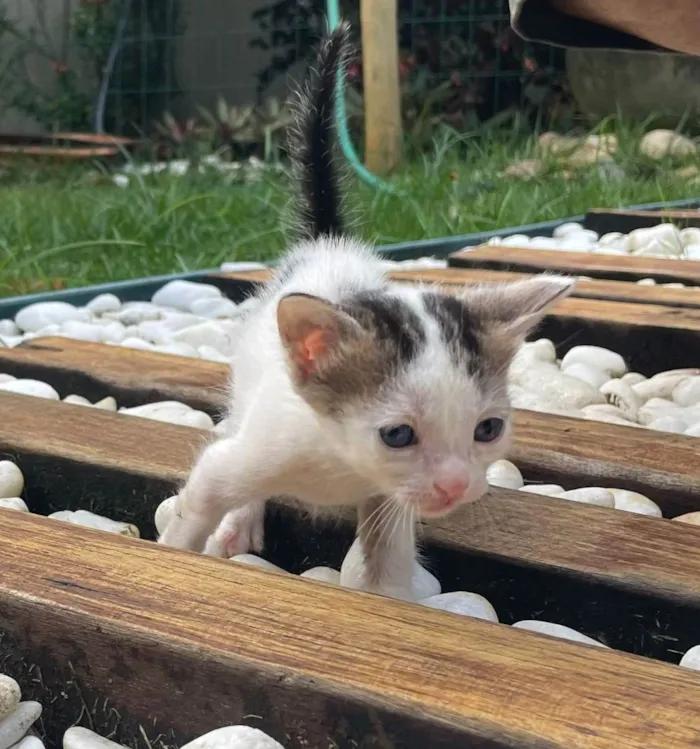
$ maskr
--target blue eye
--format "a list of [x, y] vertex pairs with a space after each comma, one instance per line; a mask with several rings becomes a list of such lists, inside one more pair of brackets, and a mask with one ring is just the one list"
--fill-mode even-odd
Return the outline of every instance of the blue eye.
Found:
[[478, 424], [474, 432], [474, 438], [476, 442], [487, 443], [492, 442], [499, 438], [503, 431], [505, 424], [504, 420], [499, 418], [490, 418], [482, 421]]
[[415, 444], [417, 440], [414, 430], [408, 425], [402, 424], [402, 425], [383, 427], [379, 429], [379, 435], [382, 440], [388, 447], [395, 448], [403, 448]]

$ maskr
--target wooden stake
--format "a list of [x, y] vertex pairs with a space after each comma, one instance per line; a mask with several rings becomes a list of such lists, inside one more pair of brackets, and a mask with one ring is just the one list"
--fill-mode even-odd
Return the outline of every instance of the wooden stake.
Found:
[[361, 18], [365, 127], [365, 162], [368, 169], [376, 174], [386, 174], [394, 170], [402, 163], [403, 135], [401, 116], [398, 64], [397, 15], [396, 0], [361, 0]]

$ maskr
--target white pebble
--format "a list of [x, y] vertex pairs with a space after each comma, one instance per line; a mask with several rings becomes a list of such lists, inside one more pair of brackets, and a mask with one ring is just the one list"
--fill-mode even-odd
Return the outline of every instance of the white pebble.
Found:
[[13, 749], [45, 749], [43, 742], [38, 737], [31, 735], [26, 736], [11, 748]]
[[154, 294], [151, 301], [156, 305], [187, 311], [195, 300], [207, 298], [219, 298], [223, 296], [221, 290], [212, 285], [178, 279], [167, 283]]
[[107, 396], [93, 404], [95, 408], [101, 409], [102, 410], [116, 412], [117, 410], [117, 403], [115, 399], [111, 396]]
[[245, 553], [236, 555], [229, 558], [229, 561], [238, 562], [244, 564], [261, 568], [285, 574], [289, 574], [286, 571], [270, 562], [254, 554]]
[[526, 630], [558, 638], [596, 646], [603, 648], [608, 648], [604, 644], [573, 629], [559, 624], [544, 621], [526, 620], [522, 620], [511, 625], [515, 628]]
[[693, 511], [695, 512], [686, 513], [682, 515], [674, 517], [673, 521], [682, 523], [687, 524], [696, 525], [700, 525], [700, 511]]
[[20, 379], [10, 382], [0, 383], [0, 390], [7, 392], [49, 399], [58, 401], [60, 398], [56, 390], [45, 382], [31, 379]]
[[7, 374], [0, 374], [0, 383], [11, 382], [16, 380], [17, 378], [11, 375]]
[[105, 340], [105, 331], [104, 326], [91, 324], [92, 323], [76, 320], [71, 320], [63, 324], [60, 329], [60, 334], [72, 339], [96, 343], [103, 343]]
[[636, 420], [639, 409], [643, 403], [641, 397], [634, 391], [630, 385], [619, 380], [614, 379], [609, 381], [600, 387], [600, 392], [605, 395], [608, 402], [622, 411], [625, 417], [631, 420]]
[[109, 740], [90, 730], [79, 726], [73, 726], [64, 733], [63, 740], [63, 749], [127, 749], [121, 745]]
[[116, 295], [109, 293], [104, 293], [93, 298], [86, 306], [90, 311], [97, 315], [101, 315], [107, 312], [115, 312], [120, 310], [122, 306], [121, 300]]
[[431, 573], [416, 561], [414, 567], [412, 582], [413, 595], [415, 600], [419, 600], [440, 594], [441, 592], [441, 585], [436, 576]]
[[2, 720], [15, 710], [21, 699], [21, 691], [17, 682], [9, 676], [0, 673], [0, 720]]
[[512, 489], [519, 489], [525, 484], [521, 473], [517, 467], [512, 462], [503, 459], [494, 462], [488, 468], [486, 474], [488, 484], [496, 487]]
[[559, 495], [558, 498], [594, 505], [601, 507], [612, 508], [615, 506], [615, 500], [611, 491], [598, 487], [584, 487], [566, 491]]
[[138, 529], [135, 525], [118, 521], [84, 510], [77, 510], [62, 518], [71, 524], [95, 529], [135, 538], [140, 538], [140, 533]]
[[619, 377], [626, 373], [627, 369], [623, 358], [617, 353], [605, 348], [596, 346], [581, 345], [574, 347], [567, 352], [562, 359], [561, 365], [563, 370], [575, 363], [583, 363], [606, 372], [612, 376]]
[[644, 286], [656, 286], [656, 280], [652, 278], [644, 278], [637, 281], [637, 285]]
[[19, 311], [15, 317], [15, 323], [23, 332], [36, 332], [51, 324], [60, 325], [70, 320], [83, 320], [87, 317], [85, 312], [68, 303], [55, 301], [39, 302], [28, 305]]
[[199, 356], [203, 359], [220, 363], [230, 364], [230, 359], [216, 349], [210, 346], [202, 345], [197, 348]]
[[11, 461], [0, 461], [0, 498], [8, 498], [19, 497], [24, 489], [24, 477], [19, 467]]
[[680, 406], [693, 406], [700, 403], [700, 376], [686, 377], [680, 381], [673, 390], [671, 396], [673, 401]]
[[564, 374], [581, 380], [598, 389], [603, 385], [608, 382], [610, 378], [608, 374], [585, 363], [580, 362], [573, 364], [562, 370]]
[[690, 648], [682, 657], [679, 665], [685, 668], [696, 670], [700, 670], [700, 645], [697, 645]]
[[688, 427], [686, 421], [680, 418], [670, 415], [666, 415], [664, 416], [660, 416], [648, 422], [646, 425], [649, 429], [670, 433], [683, 434]]
[[636, 372], [627, 372], [620, 378], [622, 382], [627, 383], [631, 387], [647, 380], [645, 376], [640, 373]]
[[460, 591], [441, 594], [422, 599], [418, 602], [424, 606], [457, 614], [481, 619], [497, 623], [499, 620], [495, 609], [487, 599], [478, 594]]
[[554, 238], [561, 238], [566, 236], [569, 234], [584, 231], [582, 224], [575, 222], [567, 222], [555, 227], [552, 233]]
[[233, 318], [237, 316], [239, 311], [237, 305], [230, 299], [221, 297], [219, 298], [211, 297], [213, 298], [196, 299], [191, 303], [190, 310], [193, 314], [210, 319], [223, 318]]
[[584, 407], [582, 410], [586, 418], [614, 423], [618, 423], [621, 421], [631, 425], [630, 418], [619, 408], [609, 404], [595, 404], [593, 405]]
[[224, 354], [228, 354], [233, 353], [233, 344], [238, 337], [231, 330], [224, 326], [220, 320], [216, 321], [212, 320], [193, 325], [174, 333], [171, 337], [173, 341], [186, 343], [194, 347], [205, 345], [209, 346]]
[[132, 348], [138, 350], [152, 351], [154, 347], [152, 344], [137, 337], [127, 337], [122, 341], [121, 346], [128, 348]]
[[70, 394], [64, 398], [63, 402], [75, 405], [88, 406], [92, 406], [92, 403], [87, 399], [82, 396], [74, 394]]
[[506, 247], [527, 247], [530, 243], [530, 237], [523, 234], [517, 234], [502, 238], [504, 239], [495, 238], [499, 240], [493, 244], [499, 244]]
[[251, 261], [232, 261], [228, 262], [225, 262], [220, 265], [220, 272], [242, 272], [267, 269], [267, 267], [264, 263]]
[[340, 572], [331, 568], [322, 566], [318, 566], [301, 573], [300, 577], [337, 585], [340, 585]]
[[118, 413], [169, 423], [203, 429], [213, 429], [214, 424], [211, 418], [205, 412], [194, 410], [185, 404], [175, 401], [162, 401], [129, 408], [121, 408]]
[[22, 739], [32, 725], [41, 715], [42, 711], [42, 707], [40, 703], [32, 701], [20, 702], [14, 710], [6, 717], [0, 721], [0, 749], [8, 749]]
[[186, 744], [180, 749], [285, 749], [282, 745], [263, 732], [258, 729], [246, 726], [227, 726], [210, 732]]
[[162, 501], [158, 506], [155, 512], [154, 522], [158, 533], [160, 535], [164, 532], [171, 519], [178, 496], [174, 495]]
[[598, 242], [601, 247], [612, 246], [618, 245], [623, 241], [626, 236], [619, 232], [611, 232], [603, 235], [599, 238]]
[[523, 486], [519, 491], [547, 496], [557, 496], [561, 494], [565, 491], [562, 486], [554, 484], [533, 484], [531, 485]]
[[119, 311], [104, 313], [104, 318], [121, 323], [126, 326], [137, 325], [145, 321], [161, 319], [164, 315], [164, 310], [157, 306], [147, 302], [131, 302], [126, 304]]
[[14, 321], [9, 319], [2, 319], [0, 322], [0, 335], [5, 336], [17, 336], [20, 334], [20, 330]]
[[2, 497], [0, 500], [0, 509], [10, 509], [19, 511], [24, 512], [29, 512], [29, 509], [24, 500], [19, 497], [7, 497], [9, 498]]
[[170, 342], [172, 343], [163, 344], [154, 346], [153, 350], [156, 352], [172, 355], [183, 356], [193, 358], [199, 358], [198, 352], [194, 347], [184, 343], [178, 342]]
[[614, 496], [614, 505], [615, 509], [655, 517], [662, 517], [662, 511], [654, 502], [642, 494], [628, 490], [609, 488], [608, 491]]

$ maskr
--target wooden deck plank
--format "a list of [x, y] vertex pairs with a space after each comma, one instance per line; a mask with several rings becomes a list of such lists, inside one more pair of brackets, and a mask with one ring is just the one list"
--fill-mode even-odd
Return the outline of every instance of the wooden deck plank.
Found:
[[[539, 635], [294, 578], [34, 518], [12, 511], [0, 511], [0, 627], [32, 654], [52, 663], [71, 661], [75, 677], [87, 692], [106, 695], [132, 720], [152, 721], [155, 712], [160, 726], [172, 726], [183, 741], [214, 728], [261, 714], [263, 726], [292, 749], [332, 745], [406, 749], [414, 747], [508, 749], [649, 749], [691, 749], [700, 733], [700, 678], [696, 673], [637, 657], [548, 639]], [[566, 697], [553, 702], [552, 684]]]
[[[612, 301], [630, 302], [640, 304], [654, 304], [672, 307], [700, 307], [700, 289], [691, 288], [683, 289], [642, 286], [630, 281], [593, 280], [583, 279], [578, 281], [573, 293], [574, 297]], [[451, 267], [446, 269], [397, 270], [390, 274], [392, 280], [407, 283], [419, 282], [436, 283], [447, 287], [481, 283], [496, 283], [519, 280], [534, 274], [495, 270]], [[246, 282], [262, 282], [269, 275], [265, 272], [253, 271], [253, 272], [217, 274], [209, 277], [220, 283], [222, 279], [234, 280], [238, 278]]]
[[[515, 420], [516, 439], [512, 456], [525, 472], [527, 478], [559, 483], [569, 488], [584, 485], [597, 485], [606, 481], [613, 486], [642, 492], [658, 502], [669, 516], [700, 509], [700, 476], [697, 472], [698, 438], [664, 433], [517, 409]], [[50, 383], [63, 395], [76, 390], [93, 398], [115, 395], [121, 405], [133, 405], [155, 400], [178, 400], [215, 415], [225, 408], [228, 367], [217, 363], [57, 338], [35, 340], [20, 348], [0, 350], [0, 372], [9, 372], [19, 376], [35, 376]]]
[[[447, 519], [426, 524], [428, 542], [463, 553], [485, 555], [519, 566], [525, 565], [628, 591], [700, 607], [700, 528], [546, 497], [493, 488], [484, 502], [461, 510]], [[88, 499], [94, 509], [145, 525], [144, 518], [150, 518], [157, 502], [187, 478], [190, 466], [206, 435], [198, 430], [0, 392], [0, 453], [15, 457], [26, 476], [28, 505], [35, 510], [74, 509]], [[56, 477], [73, 487], [74, 499], [62, 495]], [[345, 523], [352, 523], [352, 512], [345, 514]], [[61, 505], [51, 504], [58, 492]], [[155, 496], [146, 507], [144, 496]], [[121, 498], [119, 505], [114, 504], [114, 495]]]
[[449, 256], [450, 265], [477, 269], [535, 273], [543, 271], [586, 276], [596, 278], [623, 281], [635, 281], [645, 278], [653, 278], [659, 283], [678, 282], [694, 286], [700, 285], [700, 264], [696, 261], [673, 259], [554, 251], [492, 245], [483, 245], [478, 247], [461, 250]]

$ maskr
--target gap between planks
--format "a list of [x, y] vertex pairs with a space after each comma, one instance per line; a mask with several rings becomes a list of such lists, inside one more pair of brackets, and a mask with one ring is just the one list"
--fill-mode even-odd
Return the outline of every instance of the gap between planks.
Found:
[[[697, 471], [698, 438], [523, 410], [515, 410], [515, 441], [511, 456], [530, 480], [559, 483], [570, 489], [585, 485], [610, 485], [647, 494], [671, 516], [700, 509], [700, 476]], [[157, 400], [178, 400], [213, 414], [221, 413], [225, 407], [229, 369], [226, 365], [202, 360], [58, 338], [32, 340], [18, 348], [0, 350], [0, 370], [21, 377], [35, 377], [52, 385], [63, 396], [75, 391], [92, 399], [113, 395], [120, 405], [131, 406]]]
[[[618, 589], [700, 608], [700, 528], [557, 499], [493, 488], [486, 499], [445, 519], [425, 524], [427, 541], [468, 554], [495, 557], [513, 564], [555, 572]], [[54, 470], [59, 477], [66, 474], [71, 466], [98, 476], [109, 473], [118, 488], [128, 476], [148, 479], [160, 488], [165, 483], [174, 489], [186, 479], [193, 461], [208, 435], [204, 431], [67, 404], [49, 402], [29, 396], [0, 393], [0, 452], [17, 459], [29, 479], [51, 491]], [[352, 523], [355, 514], [350, 510], [342, 517]], [[42, 466], [42, 476], [34, 477], [35, 464]]]
[[[4, 510], [0, 512], [0, 627], [36, 652], [74, 660], [87, 689], [109, 695], [110, 702], [138, 717], [158, 712], [159, 725], [170, 725], [187, 737], [241, 719], [252, 703], [264, 707], [283, 735], [295, 726], [322, 722], [310, 736], [312, 746], [321, 746], [319, 729], [343, 745], [356, 720], [364, 730], [362, 747], [409, 749], [418, 745], [460, 749], [467, 745], [487, 749], [603, 749], [663, 747], [667, 749], [688, 749], [696, 744], [700, 728], [700, 678], [694, 672], [632, 656], [556, 640], [465, 617], [454, 616], [387, 599], [224, 562]], [[553, 701], [553, 683], [563, 698]], [[163, 700], [164, 688], [174, 692]]]

